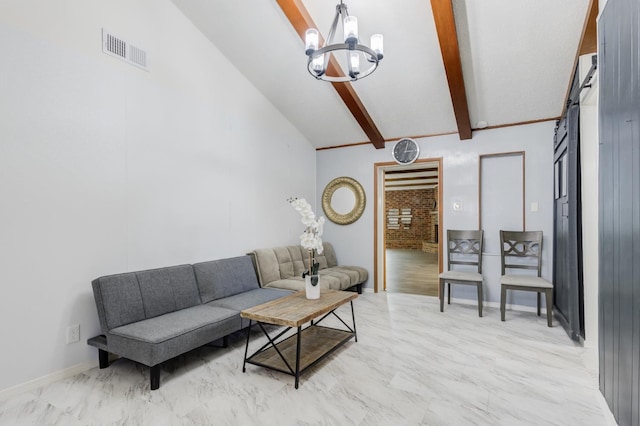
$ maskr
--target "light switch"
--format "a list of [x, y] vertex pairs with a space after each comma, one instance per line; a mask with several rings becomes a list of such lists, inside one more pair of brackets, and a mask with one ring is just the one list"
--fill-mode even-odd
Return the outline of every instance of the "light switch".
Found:
[[538, 202], [531, 202], [530, 212], [537, 212], [538, 210]]

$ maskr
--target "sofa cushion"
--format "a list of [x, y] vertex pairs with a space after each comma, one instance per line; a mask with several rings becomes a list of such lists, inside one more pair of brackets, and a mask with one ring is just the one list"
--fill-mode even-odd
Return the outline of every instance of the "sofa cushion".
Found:
[[294, 277], [288, 279], [276, 280], [272, 281], [263, 287], [264, 288], [284, 289], [288, 290], [299, 291], [304, 289], [304, 280], [300, 277]]
[[321, 279], [321, 282], [326, 281], [328, 284], [328, 288], [336, 290], [344, 290], [350, 287], [356, 283], [354, 281], [353, 284], [349, 275], [339, 271], [337, 271], [333, 268], [327, 268], [319, 271], [319, 275]]
[[334, 277], [339, 280], [338, 288], [335, 289], [341, 290], [346, 289], [358, 283], [359, 274], [355, 271], [340, 268], [339, 266], [334, 268], [329, 268], [318, 271], [321, 277], [329, 276]]
[[160, 343], [182, 334], [190, 332], [209, 324], [215, 323], [233, 316], [238, 315], [238, 312], [226, 309], [212, 309], [207, 305], [200, 305], [180, 310], [156, 317], [147, 319], [115, 328], [110, 331], [111, 334], [136, 340], [152, 343]]
[[293, 277], [301, 277], [304, 271], [306, 270], [303, 258], [306, 254], [306, 251], [303, 250], [301, 246], [287, 246], [287, 250], [289, 251], [293, 265]]
[[210, 301], [207, 305], [212, 306], [216, 306], [239, 311], [252, 307], [289, 295], [294, 292], [282, 289], [270, 288], [259, 288], [221, 299]]
[[240, 256], [238, 257], [211, 261], [194, 264], [193, 267], [200, 293], [202, 303], [207, 303], [219, 299], [260, 288], [250, 256]]
[[333, 246], [329, 243], [327, 242], [323, 242], [323, 253], [326, 259], [327, 265], [329, 268], [338, 266], [337, 256], [336, 255]]
[[[321, 256], [316, 254], [316, 261], [319, 265], [319, 270], [328, 268], [328, 264], [326, 258], [323, 253]], [[309, 269], [309, 257], [306, 251], [305, 250], [304, 263], [305, 269]]]
[[125, 273], [101, 277], [92, 281], [92, 285], [100, 322], [103, 333], [120, 326], [143, 320], [145, 319], [145, 315], [142, 296], [140, 290], [137, 278], [135, 273]]
[[[293, 292], [288, 290], [271, 288], [259, 288], [209, 302], [208, 305], [212, 306], [225, 308], [240, 311], [255, 306], [292, 294]], [[240, 327], [244, 328], [249, 326], [249, 321], [241, 318], [242, 323]]]
[[279, 266], [279, 278], [284, 279], [290, 278], [294, 276], [294, 267], [292, 259], [289, 251], [287, 247], [277, 247], [273, 249]]
[[160, 315], [200, 304], [200, 298], [194, 274], [191, 265], [176, 266], [136, 272], [143, 301], [146, 318], [152, 318]]
[[[283, 289], [295, 291], [305, 291], [305, 282], [303, 278], [299, 277], [295, 277], [293, 278], [273, 281], [265, 288], [274, 289]], [[340, 280], [334, 276], [326, 275], [319, 275], [319, 284], [321, 289], [333, 289], [340, 290]]]
[[358, 283], [364, 283], [368, 278], [368, 272], [365, 268], [357, 266], [341, 266], [343, 265], [336, 267], [340, 270], [346, 270], [353, 271], [357, 272], [359, 277], [358, 279]]
[[192, 307], [122, 326], [111, 330], [107, 335], [109, 351], [149, 366], [152, 366], [227, 335], [238, 330], [240, 325], [239, 311], [205, 305], [198, 305]]
[[252, 253], [255, 259], [259, 278], [262, 285], [263, 286], [280, 279], [280, 271], [278, 261], [274, 252], [273, 249], [258, 249]]

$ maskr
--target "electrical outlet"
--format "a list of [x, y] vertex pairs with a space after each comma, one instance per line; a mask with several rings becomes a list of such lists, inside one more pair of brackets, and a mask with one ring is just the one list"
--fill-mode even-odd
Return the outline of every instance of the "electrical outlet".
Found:
[[78, 342], [80, 339], [80, 325], [78, 324], [74, 324], [67, 327], [66, 339], [66, 343], [68, 344]]

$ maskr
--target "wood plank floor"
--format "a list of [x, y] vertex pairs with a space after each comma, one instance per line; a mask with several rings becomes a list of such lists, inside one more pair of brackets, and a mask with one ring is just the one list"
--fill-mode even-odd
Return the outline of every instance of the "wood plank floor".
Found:
[[438, 254], [426, 253], [419, 250], [399, 249], [386, 249], [386, 288], [388, 292], [395, 293], [404, 293], [425, 295], [432, 296], [438, 296]]

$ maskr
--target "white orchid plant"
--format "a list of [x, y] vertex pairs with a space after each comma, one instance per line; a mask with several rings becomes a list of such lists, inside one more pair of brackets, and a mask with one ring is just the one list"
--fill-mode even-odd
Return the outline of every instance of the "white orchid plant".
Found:
[[316, 260], [316, 254], [323, 254], [323, 245], [321, 237], [323, 232], [323, 226], [325, 222], [323, 217], [317, 218], [310, 205], [304, 198], [289, 198], [287, 201], [300, 213], [302, 217], [301, 221], [306, 228], [300, 236], [300, 245], [307, 250], [309, 254], [309, 261], [310, 269], [303, 272], [303, 278], [307, 275], [311, 275], [311, 283], [315, 286], [318, 282], [318, 272], [319, 264]]

